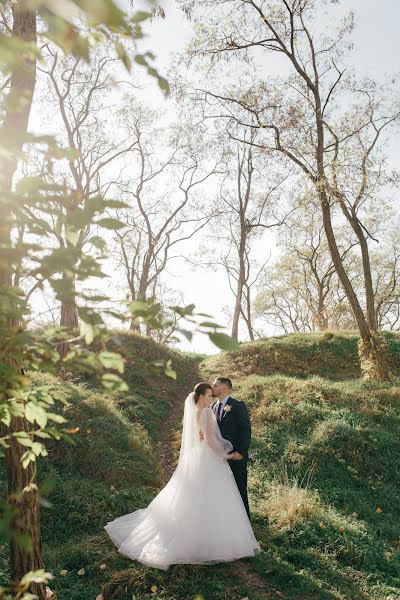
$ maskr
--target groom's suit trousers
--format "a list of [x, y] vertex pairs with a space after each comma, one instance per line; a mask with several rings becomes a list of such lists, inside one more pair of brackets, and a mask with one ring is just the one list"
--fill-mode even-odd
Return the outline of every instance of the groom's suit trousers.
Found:
[[248, 503], [247, 483], [247, 464], [248, 462], [246, 458], [242, 458], [244, 459], [237, 461], [231, 460], [227, 461], [232, 471], [244, 504], [247, 513], [250, 519], [249, 502]]
[[250, 516], [247, 489], [247, 479], [248, 451], [251, 435], [251, 425], [247, 409], [244, 403], [236, 400], [230, 396], [225, 405], [230, 407], [222, 411], [224, 413], [219, 420], [218, 405], [214, 405], [216, 408], [215, 414], [220, 427], [221, 435], [232, 443], [233, 449], [243, 455], [243, 459], [239, 460], [227, 460], [232, 471], [249, 518]]

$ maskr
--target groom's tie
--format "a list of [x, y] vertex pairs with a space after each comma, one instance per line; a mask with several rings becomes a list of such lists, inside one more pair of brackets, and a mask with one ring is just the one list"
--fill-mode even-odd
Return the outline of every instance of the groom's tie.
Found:
[[217, 420], [220, 425], [221, 420], [222, 404], [222, 402], [220, 402], [217, 409]]

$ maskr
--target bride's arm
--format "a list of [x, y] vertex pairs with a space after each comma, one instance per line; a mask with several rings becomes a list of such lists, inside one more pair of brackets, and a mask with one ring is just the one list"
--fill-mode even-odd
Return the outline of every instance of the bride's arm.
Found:
[[[229, 450], [229, 443], [216, 433], [216, 429], [217, 425], [211, 408], [205, 408], [202, 412], [200, 422], [200, 428], [204, 435], [204, 440], [215, 453], [222, 458], [227, 459], [227, 454], [233, 450]], [[226, 448], [223, 444], [227, 444]]]

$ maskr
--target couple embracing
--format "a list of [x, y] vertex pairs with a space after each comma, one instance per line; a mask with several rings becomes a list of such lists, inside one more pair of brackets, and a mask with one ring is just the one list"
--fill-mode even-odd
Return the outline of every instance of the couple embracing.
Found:
[[232, 384], [228, 378], [218, 377], [212, 385], [205, 382], [197, 384], [185, 401], [181, 446], [178, 465], [168, 483], [147, 507], [117, 518], [104, 527], [120, 553], [149, 566], [166, 570], [171, 564], [212, 564], [257, 555], [261, 550], [254, 536], [249, 519], [249, 509], [247, 493], [247, 473], [248, 451], [251, 435], [250, 419], [245, 404], [231, 397]]

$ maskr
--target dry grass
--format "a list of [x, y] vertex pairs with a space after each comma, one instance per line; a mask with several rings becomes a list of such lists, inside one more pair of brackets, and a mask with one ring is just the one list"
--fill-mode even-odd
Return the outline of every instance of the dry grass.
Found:
[[304, 523], [316, 519], [321, 510], [321, 503], [318, 492], [312, 490], [307, 487], [302, 487], [298, 480], [291, 480], [286, 476], [284, 482], [275, 482], [270, 486], [266, 497], [261, 507], [261, 512], [267, 518], [271, 532], [276, 533], [280, 533]]

